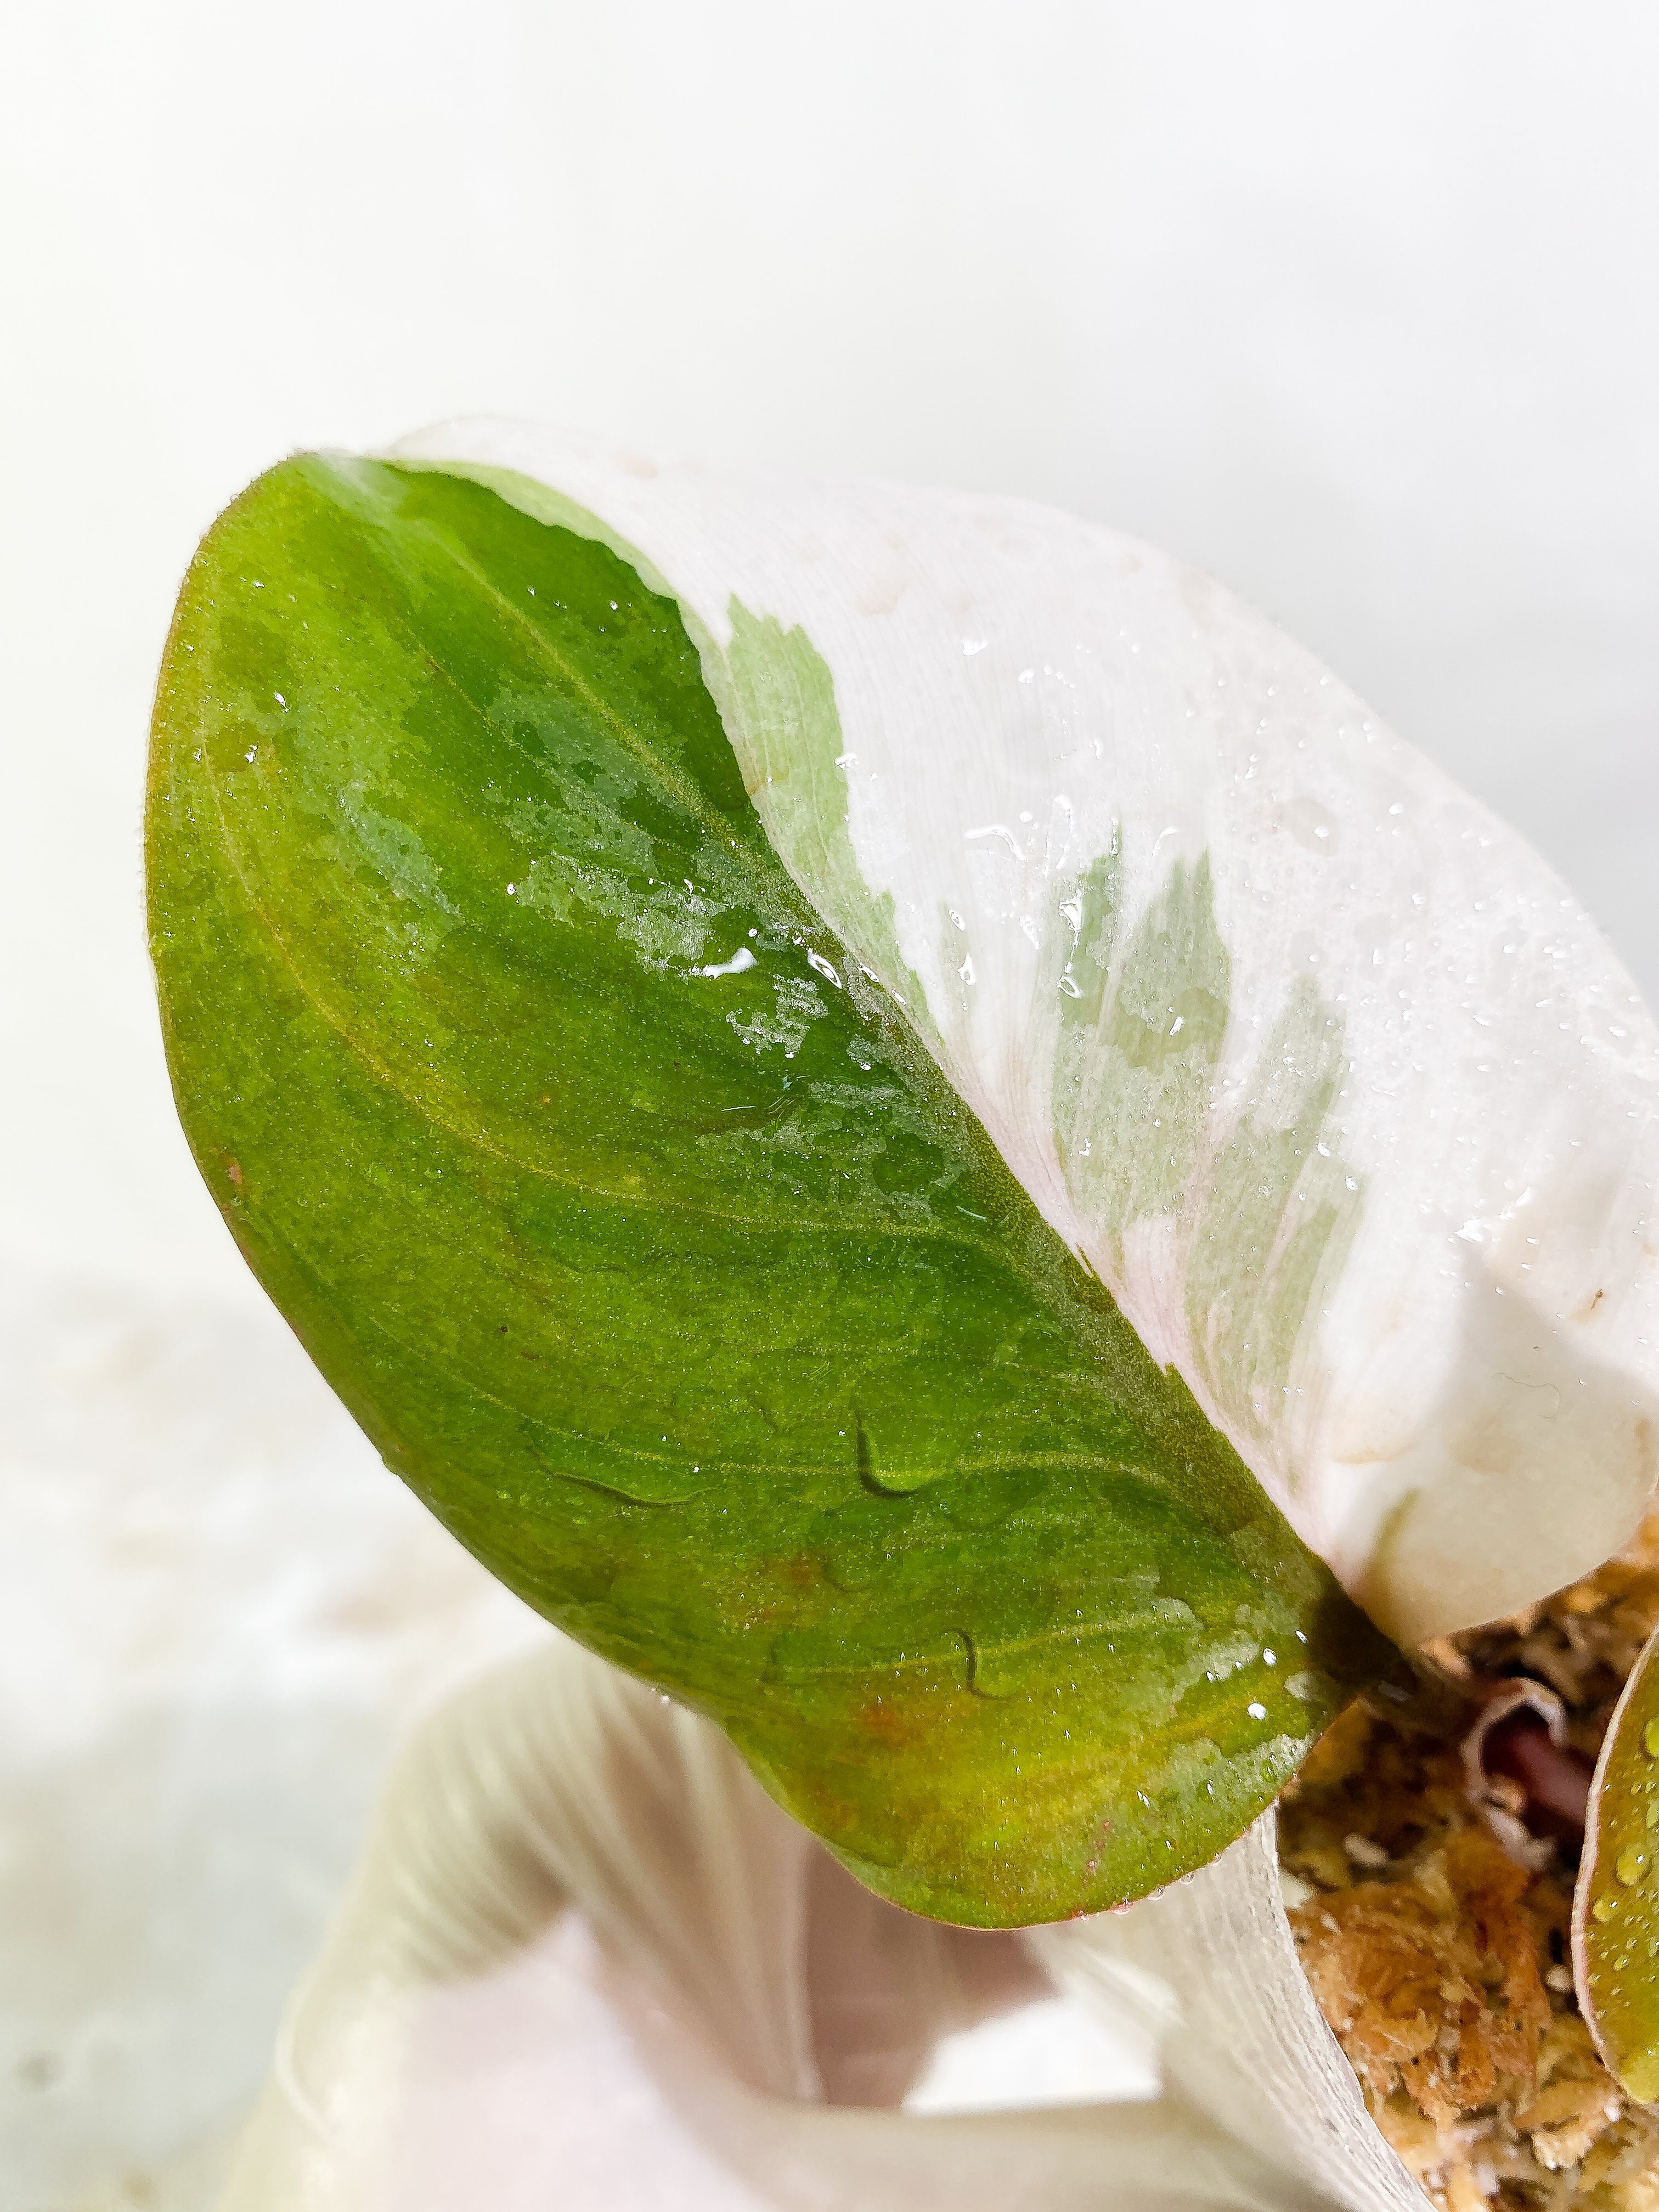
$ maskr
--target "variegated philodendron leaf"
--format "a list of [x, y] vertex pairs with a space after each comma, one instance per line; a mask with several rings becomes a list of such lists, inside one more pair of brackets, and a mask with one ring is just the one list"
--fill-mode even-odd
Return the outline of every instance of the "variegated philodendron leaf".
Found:
[[[854, 944], [781, 861], [718, 708], [742, 732], [798, 866], [857, 892], [837, 793], [836, 685], [803, 630], [734, 605], [725, 643], [695, 638], [648, 565], [455, 474], [311, 457], [275, 469], [221, 518], [187, 577], [160, 684], [149, 823], [153, 943], [176, 1094], [198, 1161], [247, 1259], [389, 1463], [500, 1577], [575, 1637], [718, 1717], [776, 1796], [879, 1890], [921, 1911], [981, 1924], [1044, 1920], [1142, 1893], [1210, 1858], [1272, 1798], [1350, 1687], [1387, 1662], [1389, 1649], [1293, 1533], [1180, 1376], [1156, 1364], [926, 1048], [951, 1020], [925, 977], [872, 974], [878, 902]], [[1192, 1113], [1156, 998], [1167, 969], [1210, 1055], [1227, 1020], [1228, 975], [1204, 864], [1173, 873], [1162, 921], [1128, 926], [1146, 951], [1103, 1012], [1113, 878], [1085, 872], [1073, 1005], [1129, 1039], [1146, 1112]], [[1121, 1140], [1115, 1219], [1162, 1182]], [[1078, 1112], [1101, 1127], [1094, 1075], [1084, 1072]]]
[[1400, 1641], [1504, 1614], [1600, 1562], [1636, 1524], [1652, 1488], [1659, 1423], [1659, 1040], [1615, 959], [1543, 864], [1259, 616], [1152, 550], [1042, 508], [884, 485], [736, 483], [488, 422], [447, 427], [382, 464], [293, 463], [238, 502], [191, 571], [162, 686], [152, 843], [158, 966], [185, 1119], [246, 1250], [387, 1455], [494, 1566], [580, 1637], [718, 1713], [779, 1795], [893, 1896], [969, 1919], [1028, 1919], [1124, 1896], [1208, 1855], [1267, 1798], [1368, 1651], [1309, 1551]]
[[1175, 1365], [1297, 1532], [1391, 1635], [1404, 1642], [1506, 1614], [1600, 1564], [1637, 1525], [1659, 1463], [1659, 1035], [1583, 908], [1522, 842], [1386, 728], [1314, 658], [1206, 578], [1116, 533], [1024, 503], [884, 485], [738, 482], [603, 453], [524, 424], [449, 424], [406, 450], [493, 481], [528, 509], [604, 537], [677, 598], [774, 848], [816, 908], [888, 989], [1047, 1222], [1109, 1289], [1159, 1364]]
[[1629, 2094], [1642, 2103], [1659, 2103], [1659, 1635], [1650, 1641], [1629, 1678], [1605, 1737], [1593, 1781], [1575, 1895], [1573, 1925], [1574, 1968], [1581, 2008], [1608, 2066]]

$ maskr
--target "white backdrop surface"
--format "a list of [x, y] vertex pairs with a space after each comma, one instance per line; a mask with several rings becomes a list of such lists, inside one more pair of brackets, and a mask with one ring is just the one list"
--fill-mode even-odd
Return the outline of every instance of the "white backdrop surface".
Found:
[[1133, 530], [1215, 571], [1316, 648], [1395, 725], [1520, 825], [1587, 898], [1650, 995], [1659, 989], [1659, 15], [1637, 0], [1322, 5], [1322, 0], [1037, 0], [1018, 8], [958, 0], [624, 0], [601, 9], [557, 0], [301, 0], [256, 10], [185, 0], [62, 0], [14, 16], [0, 81], [0, 926], [5, 946], [0, 1224], [8, 1293], [0, 1549], [0, 2212], [204, 2201], [221, 2135], [260, 2075], [282, 1989], [316, 1941], [393, 1735], [418, 1703], [534, 1628], [411, 1507], [307, 1371], [225, 1238], [172, 1121], [142, 942], [138, 835], [145, 715], [173, 591], [199, 531], [252, 474], [296, 446], [374, 444], [445, 414], [522, 412], [661, 453], [946, 481], [1042, 497]]

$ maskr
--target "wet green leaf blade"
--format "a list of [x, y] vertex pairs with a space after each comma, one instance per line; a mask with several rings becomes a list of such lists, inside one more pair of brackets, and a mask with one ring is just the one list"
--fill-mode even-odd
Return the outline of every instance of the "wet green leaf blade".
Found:
[[149, 823], [152, 939], [175, 1092], [198, 1162], [249, 1261], [389, 1463], [506, 1582], [576, 1637], [716, 1716], [781, 1800], [883, 1892], [916, 1909], [981, 1924], [1029, 1922], [1116, 1903], [1205, 1862], [1270, 1801], [1345, 1694], [1389, 1655], [1236, 1458], [1060, 1244], [881, 992], [867, 984], [779, 865], [750, 803], [678, 612], [612, 552], [445, 473], [307, 457], [264, 477], [215, 526], [185, 581], [158, 696]]
[[1580, 2005], [1606, 2063], [1629, 2094], [1641, 2103], [1659, 2103], [1659, 1637], [1657, 1632], [1644, 1648], [1609, 1723], [1592, 1782], [1584, 1843], [1575, 1892], [1573, 1927], [1574, 1966]]

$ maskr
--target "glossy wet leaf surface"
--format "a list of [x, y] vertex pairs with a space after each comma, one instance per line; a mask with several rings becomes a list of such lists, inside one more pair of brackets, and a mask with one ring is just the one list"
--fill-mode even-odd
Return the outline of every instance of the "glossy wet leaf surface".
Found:
[[1584, 1847], [1575, 1893], [1574, 1960], [1580, 2002], [1607, 2064], [1629, 2094], [1642, 2103], [1659, 2102], [1659, 1636], [1649, 1642], [1630, 1677], [1607, 1735], [1592, 1786]]
[[198, 1160], [251, 1264], [389, 1463], [496, 1573], [571, 1634], [716, 1716], [778, 1797], [884, 1893], [923, 1911], [988, 1924], [1047, 1919], [1139, 1893], [1211, 1857], [1272, 1798], [1346, 1691], [1388, 1654], [1218, 1437], [1047, 1227], [884, 994], [864, 978], [781, 868], [751, 807], [678, 611], [613, 553], [456, 477], [310, 457], [274, 470], [221, 518], [186, 580], [158, 698], [149, 824], [152, 939], [175, 1090]]

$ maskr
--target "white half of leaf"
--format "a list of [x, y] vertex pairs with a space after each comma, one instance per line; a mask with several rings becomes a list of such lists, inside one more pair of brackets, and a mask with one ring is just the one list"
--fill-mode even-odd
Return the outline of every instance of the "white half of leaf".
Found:
[[1204, 575], [1114, 532], [1025, 502], [873, 483], [737, 478], [620, 458], [535, 427], [481, 420], [427, 431], [398, 453], [465, 466], [530, 509], [626, 549], [681, 605], [769, 835], [804, 891], [905, 1007], [1050, 1224], [1105, 1281], [1156, 1358], [1175, 1365], [1299, 1533], [1389, 1632], [1406, 1641], [1507, 1613], [1598, 1564], [1634, 1529], [1659, 1472], [1659, 1039], [1627, 976], [1577, 900], [1522, 841], [1383, 726], [1310, 654]]

